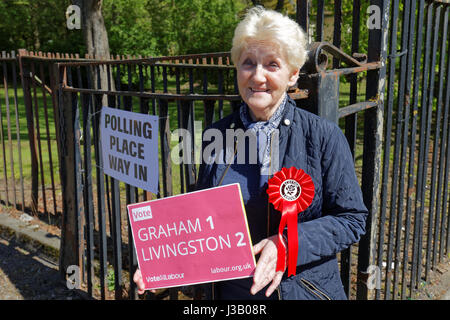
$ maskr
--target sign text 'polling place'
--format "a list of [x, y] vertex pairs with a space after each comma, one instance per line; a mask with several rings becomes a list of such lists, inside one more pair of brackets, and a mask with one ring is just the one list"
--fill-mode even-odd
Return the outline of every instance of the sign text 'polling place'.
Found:
[[126, 111], [103, 106], [101, 111], [100, 130], [104, 173], [116, 179], [131, 185], [157, 194], [158, 184], [158, 117], [154, 116]]

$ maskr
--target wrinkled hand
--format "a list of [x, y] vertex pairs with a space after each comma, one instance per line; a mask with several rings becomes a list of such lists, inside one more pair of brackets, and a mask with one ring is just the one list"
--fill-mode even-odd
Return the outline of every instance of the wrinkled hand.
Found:
[[253, 284], [250, 290], [251, 294], [255, 295], [258, 292], [271, 282], [272, 282], [266, 291], [265, 295], [268, 297], [273, 293], [280, 283], [284, 272], [276, 272], [277, 258], [277, 250], [278, 236], [276, 235], [262, 240], [253, 247], [254, 253], [255, 255], [261, 253], [257, 263], [253, 279]]
[[[137, 290], [138, 294], [142, 295], [145, 291], [145, 286], [140, 269], [137, 269], [133, 277], [133, 281], [136, 283], [138, 291]], [[153, 293], [156, 293], [156, 290], [149, 290]]]

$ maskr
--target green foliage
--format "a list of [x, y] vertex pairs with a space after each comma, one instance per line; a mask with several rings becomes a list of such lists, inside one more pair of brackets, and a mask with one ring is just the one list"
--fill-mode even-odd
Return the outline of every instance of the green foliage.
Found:
[[280, 12], [284, 14], [288, 14], [291, 18], [295, 18], [296, 10], [296, 0], [249, 0], [245, 1], [247, 7], [251, 7], [256, 5], [260, 5], [264, 7], [265, 8], [275, 10]]
[[108, 269], [107, 278], [107, 287], [109, 291], [114, 291], [115, 289], [115, 276], [114, 269]]
[[238, 13], [245, 7], [240, 1], [234, 0], [168, 0], [164, 1], [158, 0], [104, 0], [103, 13], [108, 33], [111, 53], [151, 56], [225, 51], [229, 51], [234, 28], [238, 21]]
[[145, 5], [148, 0], [107, 0], [103, 2], [103, 15], [108, 34], [110, 50], [111, 54], [130, 55], [137, 55], [148, 56], [155, 55], [156, 51], [155, 47], [157, 39], [152, 31], [150, 22], [152, 18], [150, 13], [146, 10]]
[[[292, 0], [128, 0], [104, 0], [102, 11], [109, 38], [110, 50], [111, 54], [153, 56], [187, 54], [226, 51], [230, 50], [234, 28], [247, 8], [260, 4], [267, 8], [279, 10], [295, 19], [296, 1]], [[71, 4], [71, 0], [1, 0], [0, 5], [0, 50], [16, 50], [20, 48], [37, 51], [46, 51], [76, 53], [84, 54], [85, 50], [82, 30], [67, 30], [65, 10]], [[341, 47], [346, 52], [351, 53], [352, 20], [353, 0], [342, 0], [342, 27]], [[361, 1], [361, 7], [359, 52], [367, 53], [367, 41], [368, 31], [366, 26], [368, 1]], [[334, 15], [334, 1], [325, 1], [325, 40], [332, 43]], [[312, 0], [310, 11], [311, 24], [315, 25], [317, 0]], [[315, 40], [314, 29], [310, 37]]]
[[[354, 4], [353, 0], [341, 0], [341, 20], [340, 24], [341, 30], [340, 44], [339, 46], [342, 51], [350, 55], [352, 54], [353, 12], [354, 8]], [[370, 2], [366, 0], [362, 0], [360, 5], [359, 34], [358, 47], [357, 52], [367, 54], [368, 42], [368, 28], [366, 23], [369, 16], [367, 13], [367, 9], [370, 4]], [[324, 26], [323, 41], [333, 44], [334, 30], [334, 25], [336, 17], [335, 12], [335, 1], [324, 1]], [[310, 24], [309, 36], [312, 42], [317, 41], [317, 30], [316, 25], [318, 0], [313, 0], [311, 4], [309, 16]], [[328, 56], [328, 64], [330, 68], [332, 65], [333, 58], [330, 53]], [[360, 82], [365, 76], [363, 72], [357, 75]], [[342, 83], [347, 83], [348, 81], [347, 77], [342, 77], [341, 79]]]
[[240, 2], [235, 0], [186, 0], [168, 1], [148, 0], [146, 6], [147, 10], [152, 13], [151, 27], [157, 39], [156, 46], [158, 53], [162, 55], [188, 54], [208, 52], [227, 51], [230, 49], [234, 28], [238, 22], [238, 12], [244, 8]]
[[[353, 0], [342, 0], [341, 13], [341, 42], [340, 46], [343, 51], [351, 55], [353, 22], [353, 12], [354, 4]], [[370, 4], [369, 1], [361, 1], [360, 13], [359, 48], [358, 52], [363, 53], [367, 53], [368, 37], [368, 29], [366, 23], [368, 18], [367, 9]], [[324, 6], [325, 12], [325, 30], [329, 31], [324, 34], [325, 39], [323, 40], [333, 43], [333, 29], [335, 16], [334, 13], [334, 1], [326, 1]], [[310, 16], [312, 21], [315, 22], [317, 13], [316, 8], [318, 8], [314, 0]]]
[[[353, 7], [354, 5], [353, 0], [344, 0], [342, 10], [342, 29], [341, 46], [346, 53], [351, 53], [353, 14]], [[360, 25], [359, 44], [359, 48], [358, 52], [363, 53], [367, 53], [368, 43], [368, 33], [367, 20], [369, 16], [367, 13], [367, 9], [370, 4], [370, 1], [361, 1], [360, 16]]]
[[69, 0], [42, 0], [38, 1], [30, 0], [2, 0], [0, 3], [0, 49], [8, 51], [23, 48], [34, 51], [67, 52], [69, 53], [82, 52], [84, 46], [81, 32], [72, 31], [67, 29], [66, 24], [65, 11], [70, 2]]
[[[104, 0], [102, 11], [108, 33], [110, 52], [114, 54], [151, 56], [224, 51], [229, 51], [234, 28], [239, 19], [238, 15], [247, 5], [240, 0]], [[66, 26], [66, 8], [71, 4], [71, 0], [1, 0], [0, 5], [0, 50], [10, 51], [20, 48], [36, 51], [47, 51], [85, 54], [85, 49], [82, 30], [68, 30]]]

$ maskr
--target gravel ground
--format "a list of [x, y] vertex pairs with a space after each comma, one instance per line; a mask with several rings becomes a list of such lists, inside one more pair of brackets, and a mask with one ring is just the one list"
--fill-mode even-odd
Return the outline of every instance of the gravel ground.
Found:
[[24, 244], [16, 242], [14, 239], [8, 239], [4, 236], [0, 235], [0, 300], [79, 300], [80, 298], [75, 291], [67, 289], [61, 281], [56, 263], [51, 261], [39, 252], [25, 246]]
[[429, 279], [420, 283], [418, 292], [416, 294], [416, 300], [450, 300], [450, 259], [444, 257], [444, 261], [437, 266], [434, 271], [430, 270]]
[[[46, 255], [37, 247], [29, 243], [16, 238], [14, 232], [0, 232], [0, 300], [79, 300], [87, 297], [86, 292], [79, 290], [69, 290], [61, 280], [57, 262], [52, 260], [57, 258], [50, 258]], [[433, 270], [430, 272], [429, 279], [420, 283], [419, 288], [414, 294], [412, 300], [450, 300], [450, 256], [448, 256]], [[25, 228], [21, 230], [29, 230]]]

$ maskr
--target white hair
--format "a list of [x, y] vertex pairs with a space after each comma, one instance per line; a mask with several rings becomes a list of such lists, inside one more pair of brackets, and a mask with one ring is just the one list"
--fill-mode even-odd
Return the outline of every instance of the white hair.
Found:
[[296, 22], [276, 11], [266, 9], [261, 6], [257, 6], [248, 10], [243, 20], [237, 25], [232, 42], [231, 58], [236, 67], [240, 57], [247, 44], [250, 40], [267, 41], [278, 45], [285, 57], [287, 63], [292, 70], [298, 70], [302, 67], [306, 60], [306, 50], [307, 40], [304, 32]]

